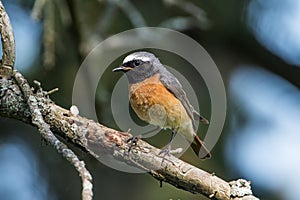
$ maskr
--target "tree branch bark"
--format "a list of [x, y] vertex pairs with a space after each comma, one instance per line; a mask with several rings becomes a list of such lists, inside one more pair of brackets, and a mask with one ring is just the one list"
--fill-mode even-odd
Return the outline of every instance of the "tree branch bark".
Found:
[[[252, 195], [250, 185], [247, 181], [243, 180], [228, 183], [215, 175], [204, 171], [189, 164], [173, 156], [167, 157], [167, 160], [162, 163], [162, 157], [158, 154], [160, 150], [141, 140], [138, 141], [136, 146], [132, 147], [130, 154], [127, 153], [130, 146], [127, 141], [131, 136], [129, 133], [123, 133], [104, 126], [91, 120], [85, 118], [78, 115], [73, 115], [70, 111], [60, 107], [54, 103], [50, 101], [47, 97], [35, 95], [38, 107], [42, 114], [46, 123], [50, 125], [51, 130], [62, 137], [67, 138], [78, 147], [85, 150], [98, 159], [105, 154], [113, 156], [117, 160], [138, 168], [144, 170], [159, 181], [163, 181], [171, 184], [178, 188], [194, 193], [200, 193], [210, 198], [226, 200], [233, 199], [258, 199]], [[32, 124], [31, 119], [32, 116], [23, 94], [20, 90], [17, 82], [13, 79], [7, 79], [0, 76], [0, 116], [13, 118]], [[157, 166], [161, 166], [158, 170]]]

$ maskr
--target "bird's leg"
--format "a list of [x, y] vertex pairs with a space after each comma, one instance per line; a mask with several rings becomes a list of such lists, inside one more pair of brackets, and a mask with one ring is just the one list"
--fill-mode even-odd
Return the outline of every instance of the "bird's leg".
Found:
[[[157, 126], [154, 130], [147, 131], [146, 133], [141, 134], [134, 136], [133, 136], [126, 140], [127, 143], [131, 143], [130, 144], [128, 151], [129, 153], [131, 149], [131, 148], [136, 145], [139, 139], [143, 138], [147, 138], [153, 136], [151, 135], [150, 134], [158, 130], [161, 130], [161, 128]], [[149, 137], [148, 135], [149, 133]]]
[[163, 157], [162, 164], [165, 159], [166, 154], [167, 155], [170, 156], [170, 154], [172, 143], [177, 132], [177, 131], [176, 129], [172, 129], [171, 138], [169, 144], [165, 147], [159, 152], [159, 155], [163, 154]]

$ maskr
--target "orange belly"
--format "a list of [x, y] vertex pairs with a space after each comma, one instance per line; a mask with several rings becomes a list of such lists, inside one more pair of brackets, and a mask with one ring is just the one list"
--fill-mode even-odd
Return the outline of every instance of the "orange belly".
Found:
[[158, 79], [158, 75], [145, 80], [141, 83], [137, 83], [130, 86], [130, 102], [133, 109], [140, 118], [145, 121], [149, 123], [163, 128], [178, 129], [185, 129], [185, 125], [189, 129], [191, 125], [191, 120], [187, 114], [184, 107], [178, 99], [168, 90], [164, 86]]

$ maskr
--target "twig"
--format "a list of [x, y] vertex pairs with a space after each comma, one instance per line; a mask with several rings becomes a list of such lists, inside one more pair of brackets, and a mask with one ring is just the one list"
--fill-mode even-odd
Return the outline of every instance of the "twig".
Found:
[[38, 20], [42, 17], [42, 13], [44, 9], [46, 2], [46, 0], [35, 0], [33, 8], [31, 13], [31, 17], [36, 20]]
[[59, 91], [59, 88], [55, 88], [49, 91], [48, 90], [46, 94], [49, 95], [58, 91]]
[[40, 0], [35, 0], [34, 6], [33, 6], [31, 14], [31, 17], [36, 20], [40, 20], [44, 12], [44, 21], [43, 25], [44, 29], [43, 34], [43, 65], [44, 65], [46, 69], [50, 69], [54, 66], [56, 62], [55, 51], [55, 12], [54, 1]]
[[85, 25], [83, 24], [81, 24], [79, 19], [80, 19], [79, 13], [77, 7], [77, 3], [79, 2], [72, 0], [66, 0], [66, 4], [67, 12], [70, 14], [71, 20], [70, 28], [72, 33], [73, 41], [75, 46], [76, 52], [76, 56], [79, 62], [83, 61], [87, 53], [86, 49], [83, 49], [84, 44], [83, 43], [84, 39], [83, 41], [84, 36], [82, 30], [85, 30], [83, 26]]
[[[20, 88], [23, 93], [29, 107], [31, 113], [32, 121], [33, 125], [37, 126], [40, 133], [45, 140], [50, 144], [54, 146], [56, 150], [74, 166], [79, 173], [81, 177], [83, 190], [82, 191], [82, 200], [91, 200], [93, 196], [92, 187], [92, 177], [88, 170], [85, 167], [85, 163], [79, 160], [76, 154], [65, 145], [56, 138], [50, 129], [50, 126], [44, 120], [39, 108], [39, 103], [37, 97], [33, 93], [27, 81], [18, 71], [14, 71], [14, 77]], [[45, 97], [44, 99], [46, 102], [47, 100]], [[44, 92], [41, 90], [40, 88], [40, 92]]]
[[[27, 116], [31, 116], [31, 119], [28, 119], [33, 125], [37, 126], [40, 133], [45, 140], [56, 148], [56, 150], [74, 166], [79, 173], [81, 177], [83, 190], [82, 191], [82, 200], [91, 200], [93, 196], [92, 187], [92, 178], [90, 173], [85, 167], [85, 163], [79, 160], [75, 153], [69, 149], [66, 145], [59, 141], [54, 135], [50, 129], [50, 125], [44, 121], [44, 119], [39, 107], [40, 102], [38, 101], [41, 99], [46, 102], [50, 103], [50, 101], [45, 95], [41, 88], [39, 88], [37, 95], [33, 94], [30, 86], [27, 81], [22, 75], [22, 74], [15, 70], [13, 70], [15, 59], [15, 47], [13, 31], [10, 22], [9, 18], [0, 0], [0, 31], [2, 42], [3, 53], [0, 74], [0, 81], [1, 96], [10, 102], [6, 106], [10, 106], [12, 110], [18, 109], [18, 106], [11, 107], [11, 93], [6, 91], [12, 89], [16, 89], [19, 91], [16, 93], [23, 95], [23, 103], [25, 103], [27, 108], [21, 109], [24, 115], [25, 114], [24, 110], [27, 110], [29, 106], [30, 115], [27, 111]], [[13, 82], [17, 83], [17, 88], [10, 88], [9, 85]], [[8, 69], [13, 76], [7, 76]], [[7, 94], [9, 97], [5, 98]], [[1, 70], [5, 67], [5, 70]], [[14, 117], [14, 114], [10, 115]], [[38, 83], [38, 88], [40, 85]], [[5, 82], [8, 81], [9, 83]]]
[[55, 11], [54, 2], [49, 0], [45, 6], [45, 13], [44, 24], [43, 43], [44, 48], [43, 57], [43, 63], [46, 68], [46, 69], [50, 69], [54, 66], [56, 62], [55, 51]]
[[15, 43], [13, 30], [11, 25], [10, 20], [1, 1], [0, 2], [0, 30], [2, 45], [2, 53], [3, 51], [2, 60], [2, 65], [8, 67], [13, 68], [15, 63], [15, 57], [16, 53], [15, 48]]

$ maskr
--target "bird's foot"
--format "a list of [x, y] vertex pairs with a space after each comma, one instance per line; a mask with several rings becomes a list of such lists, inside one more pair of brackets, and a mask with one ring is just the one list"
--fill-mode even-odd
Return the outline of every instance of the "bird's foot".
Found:
[[161, 164], [163, 164], [163, 163], [166, 159], [166, 156], [171, 156], [171, 145], [168, 145], [162, 149], [159, 153], [159, 155], [162, 155], [162, 163]]

